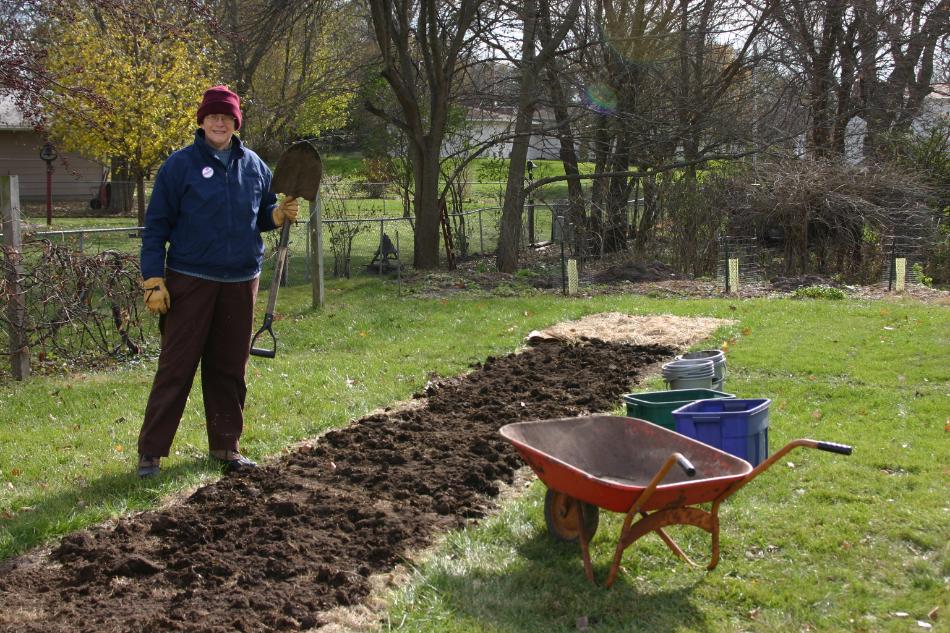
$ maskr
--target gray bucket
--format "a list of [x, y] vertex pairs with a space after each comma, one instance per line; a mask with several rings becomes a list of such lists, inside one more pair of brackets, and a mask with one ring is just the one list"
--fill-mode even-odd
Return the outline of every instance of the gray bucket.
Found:
[[715, 378], [714, 361], [707, 359], [679, 359], [662, 365], [662, 374], [670, 389], [711, 389]]
[[675, 358], [678, 360], [711, 360], [714, 364], [714, 368], [713, 389], [721, 391], [723, 387], [726, 376], [726, 355], [720, 350], [703, 350], [699, 351], [689, 352]]

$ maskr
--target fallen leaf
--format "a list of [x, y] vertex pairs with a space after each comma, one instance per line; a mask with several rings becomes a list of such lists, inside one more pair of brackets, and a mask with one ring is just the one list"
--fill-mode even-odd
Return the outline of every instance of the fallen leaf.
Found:
[[115, 451], [120, 453], [124, 451], [124, 447], [121, 445], [117, 445], [114, 447]]
[[933, 621], [937, 621], [938, 615], [939, 607], [934, 607], [928, 614], [928, 618]]
[[15, 468], [11, 469], [10, 474], [12, 477], [16, 477], [23, 473], [22, 472], [19, 468]]
[[750, 327], [744, 327], [741, 332], [743, 336], [748, 336], [750, 335], [752, 331]]

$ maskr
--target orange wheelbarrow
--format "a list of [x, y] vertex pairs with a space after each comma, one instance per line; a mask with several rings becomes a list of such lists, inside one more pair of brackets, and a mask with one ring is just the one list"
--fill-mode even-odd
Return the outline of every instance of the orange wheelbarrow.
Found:
[[[707, 569], [715, 569], [719, 560], [719, 507], [722, 502], [794, 448], [802, 446], [848, 455], [853, 451], [850, 446], [807, 439], [793, 440], [754, 468], [747, 461], [690, 438], [643, 420], [616, 416], [592, 416], [514, 423], [501, 427], [500, 434], [509, 441], [548, 488], [545, 500], [545, 518], [549, 532], [558, 540], [579, 542], [586, 576], [594, 583], [588, 544], [597, 530], [600, 508], [626, 514], [605, 585], [609, 588], [616, 579], [624, 550], [644, 535], [655, 532], [674, 553], [691, 565], [695, 565], [663, 528], [672, 525], [691, 525], [711, 533], [712, 553]], [[694, 506], [711, 502], [709, 511]]]

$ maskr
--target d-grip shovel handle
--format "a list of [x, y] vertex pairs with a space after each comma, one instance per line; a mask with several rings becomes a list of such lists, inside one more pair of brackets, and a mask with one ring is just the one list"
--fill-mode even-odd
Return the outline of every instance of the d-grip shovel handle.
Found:
[[[254, 335], [251, 341], [250, 355], [268, 358], [275, 358], [276, 352], [277, 340], [272, 328], [273, 316], [271, 313], [267, 313], [264, 318], [264, 322]], [[260, 336], [265, 332], [269, 334], [272, 342], [272, 348], [269, 349], [265, 348], [255, 347], [255, 343]]]
[[[284, 264], [285, 264], [290, 231], [290, 222], [285, 221], [282, 226], [273, 278], [269, 295], [268, 304], [262, 327], [257, 331], [251, 341], [250, 355], [268, 358], [276, 358], [277, 340], [272, 328], [273, 316], [280, 282], [283, 275]], [[264, 331], [270, 335], [272, 343], [272, 349], [255, 347], [254, 343]]]

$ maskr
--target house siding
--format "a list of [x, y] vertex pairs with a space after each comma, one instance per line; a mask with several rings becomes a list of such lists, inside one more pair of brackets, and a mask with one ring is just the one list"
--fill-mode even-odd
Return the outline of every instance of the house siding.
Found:
[[[19, 190], [21, 200], [44, 200], [46, 195], [47, 164], [38, 156], [44, 141], [36, 131], [20, 129], [4, 129], [0, 126], [0, 174], [19, 176]], [[103, 167], [97, 163], [74, 153], [64, 153], [53, 163], [52, 186], [52, 199], [57, 200], [79, 200], [92, 198], [100, 185], [103, 173]]]

